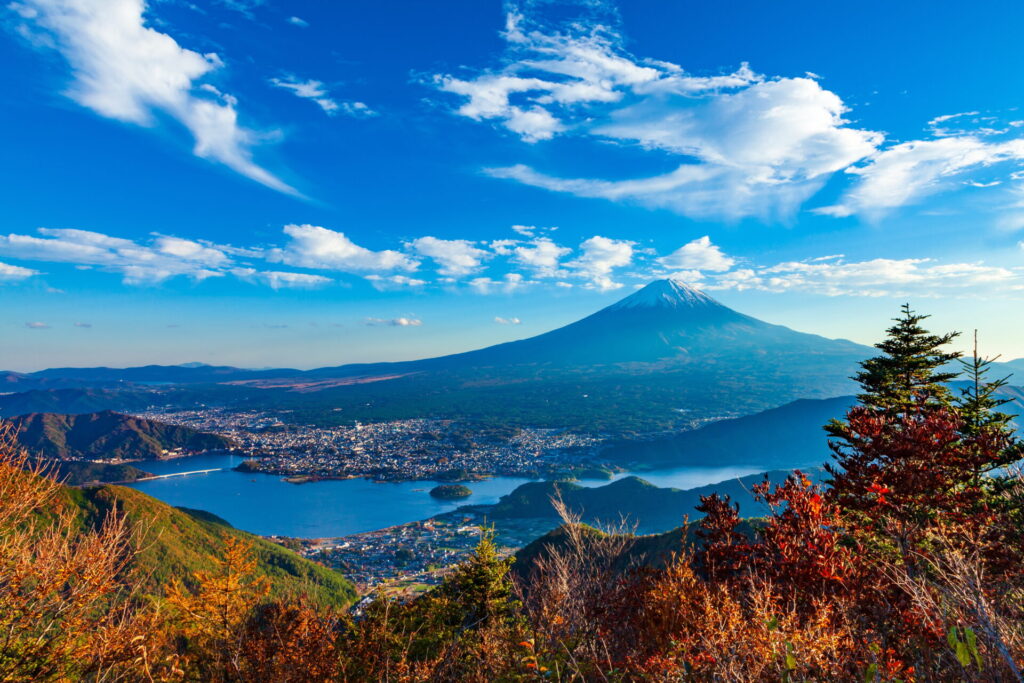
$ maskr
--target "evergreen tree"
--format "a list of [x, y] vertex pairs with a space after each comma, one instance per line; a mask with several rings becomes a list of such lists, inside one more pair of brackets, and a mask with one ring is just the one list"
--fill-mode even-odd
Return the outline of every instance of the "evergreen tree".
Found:
[[874, 346], [884, 353], [861, 363], [862, 370], [853, 378], [863, 387], [858, 398], [861, 404], [878, 410], [900, 414], [916, 409], [921, 405], [948, 405], [953, 397], [945, 384], [957, 377], [959, 373], [941, 370], [944, 366], [961, 356], [956, 352], [946, 352], [941, 349], [960, 334], [956, 332], [939, 335], [932, 334], [920, 325], [928, 316], [916, 314], [908, 304], [903, 304], [900, 317], [892, 319], [896, 323], [887, 330], [887, 338]]
[[1008, 385], [1008, 377], [989, 381], [986, 377], [992, 365], [999, 357], [987, 358], [980, 356], [978, 352], [977, 331], [975, 331], [973, 353], [969, 360], [960, 360], [969, 384], [961, 390], [961, 395], [955, 404], [964, 421], [964, 431], [969, 434], [979, 434], [986, 431], [1013, 432], [1013, 428], [1010, 423], [1016, 416], [1001, 412], [999, 408], [1012, 401], [1007, 398], [999, 398], [998, 391]]

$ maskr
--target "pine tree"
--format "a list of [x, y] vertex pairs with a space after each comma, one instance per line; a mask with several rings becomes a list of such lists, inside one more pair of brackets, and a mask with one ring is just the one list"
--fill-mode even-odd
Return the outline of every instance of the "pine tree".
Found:
[[960, 360], [969, 384], [961, 390], [961, 395], [956, 403], [965, 424], [965, 431], [970, 434], [978, 434], [988, 430], [1013, 433], [1013, 429], [1010, 423], [1016, 416], [1001, 412], [999, 408], [1011, 402], [1011, 399], [998, 397], [999, 390], [1008, 385], [1008, 377], [989, 381], [986, 377], [992, 365], [1000, 357], [987, 358], [980, 356], [978, 352], [977, 332], [975, 330], [973, 352], [970, 360]]
[[945, 384], [959, 376], [957, 372], [942, 371], [942, 367], [959, 358], [961, 354], [940, 350], [960, 335], [956, 332], [939, 335], [932, 334], [922, 327], [920, 323], [931, 316], [917, 315], [908, 304], [903, 304], [900, 317], [892, 319], [896, 323], [887, 330], [887, 338], [874, 346], [884, 353], [861, 363], [862, 370], [853, 378], [863, 387], [858, 398], [861, 404], [878, 410], [904, 413], [918, 408], [922, 402], [926, 405], [948, 405], [952, 397]]

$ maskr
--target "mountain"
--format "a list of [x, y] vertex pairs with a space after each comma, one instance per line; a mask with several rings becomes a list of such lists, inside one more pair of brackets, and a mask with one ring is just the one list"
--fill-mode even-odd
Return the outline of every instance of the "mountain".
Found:
[[345, 386], [324, 386], [298, 397], [277, 395], [278, 404], [294, 411], [294, 419], [312, 422], [439, 417], [458, 417], [503, 425], [559, 427], [621, 435], [687, 428], [707, 419], [750, 414], [801, 398], [824, 398], [851, 393], [855, 386], [849, 378], [872, 349], [851, 342], [802, 333], [744, 315], [675, 280], [660, 280], [579, 321], [538, 336], [459, 354], [408, 362], [323, 368], [309, 372], [301, 379], [358, 376], [363, 381]]
[[[734, 311], [706, 294], [675, 280], [660, 280], [583, 319], [541, 335], [468, 352], [413, 361], [348, 365], [310, 370], [242, 370], [226, 367], [174, 367], [55, 369], [29, 374], [49, 380], [147, 382], [165, 403], [186, 406], [201, 403], [258, 410], [287, 410], [295, 422], [322, 425], [426, 417], [466, 419], [495, 425], [556, 427], [619, 435], [684, 429], [707, 419], [750, 414], [800, 398], [823, 398], [851, 393], [855, 386], [849, 378], [872, 349], [851, 342], [802, 333]], [[5, 401], [25, 403], [28, 398], [0, 397], [0, 412]]]
[[[819, 466], [831, 457], [823, 427], [832, 419], [840, 419], [858, 401], [853, 395], [822, 399], [799, 399], [781, 406], [750, 415], [716, 421], [699, 428], [660, 438], [642, 441], [625, 440], [612, 444], [601, 453], [602, 459], [631, 469], [700, 466], [754, 466], [769, 469], [787, 469]], [[1000, 409], [1010, 414], [1024, 415], [1024, 387], [1008, 385], [998, 390], [998, 396], [1011, 401]], [[1018, 433], [1024, 436], [1024, 420], [1017, 419]], [[957, 382], [953, 384], [954, 393], [965, 384]]]
[[75, 382], [86, 384], [101, 382], [155, 383], [159, 384], [170, 383], [179, 384], [202, 383], [212, 383], [244, 379], [256, 379], [270, 377], [281, 377], [300, 375], [301, 371], [290, 369], [252, 370], [242, 369], [229, 366], [212, 366], [199, 363], [188, 363], [183, 365], [168, 366], [152, 365], [121, 369], [104, 367], [88, 368], [53, 368], [31, 373], [23, 376], [36, 380]]
[[[752, 486], [767, 478], [773, 483], [782, 483], [791, 471], [778, 470], [742, 477], [688, 490], [658, 487], [638, 477], [630, 476], [599, 487], [585, 487], [572, 482], [531, 482], [521, 485], [481, 512], [490, 520], [529, 518], [559, 518], [551, 499], [560, 496], [569, 511], [579, 515], [582, 521], [591, 524], [616, 526], [623, 520], [628, 528], [635, 524], [639, 533], [649, 534], [675, 528], [687, 518], [696, 519], [702, 516], [695, 509], [703, 495], [714, 493], [726, 494], [740, 504], [741, 514], [748, 517], [761, 516], [766, 510], [756, 502], [750, 492]], [[804, 471], [812, 479], [820, 478], [824, 473], [820, 467]]]
[[55, 368], [22, 375], [36, 379], [170, 383], [199, 383], [288, 378], [307, 379], [378, 374], [383, 371], [398, 373], [508, 365], [541, 365], [586, 366], [631, 363], [704, 363], [722, 359], [754, 356], [759, 362], [782, 366], [771, 357], [778, 352], [790, 357], [805, 353], [820, 361], [861, 359], [867, 348], [845, 340], [833, 340], [767, 323], [728, 308], [706, 294], [677, 280], [657, 280], [622, 300], [576, 322], [538, 336], [463, 353], [413, 361], [354, 364], [303, 371], [291, 369], [246, 370], [227, 366], [212, 366], [196, 363], [174, 366], [153, 365], [126, 369], [101, 368]]
[[[69, 486], [79, 486], [88, 484], [111, 483], [122, 483], [131, 482], [152, 475], [152, 474], [127, 464], [112, 464], [83, 461], [47, 460], [45, 474], [50, 477]], [[39, 460], [31, 460], [28, 465], [33, 465]]]
[[785, 364], [775, 355], [782, 354], [787, 360], [806, 354], [806, 360], [823, 367], [834, 361], [842, 363], [863, 359], [869, 348], [844, 340], [834, 340], [768, 323], [732, 310], [704, 293], [676, 280], [666, 279], [653, 282], [622, 300], [576, 322], [537, 336], [468, 352], [424, 360], [372, 365], [353, 365], [313, 370], [306, 374], [319, 376], [386, 368], [402, 371], [519, 365], [587, 366], [626, 364], [702, 364], [736, 360], [746, 363], [750, 361], [782, 368]]
[[230, 448], [233, 442], [220, 436], [200, 432], [187, 428], [129, 416], [109, 411], [75, 415], [47, 413], [34, 413], [10, 419], [16, 430], [18, 442], [34, 456], [63, 460], [95, 460], [99, 459], [140, 460], [162, 458], [167, 450], [200, 451]]
[[160, 402], [154, 392], [147, 390], [116, 390], [97, 388], [65, 388], [63, 389], [37, 389], [0, 395], [0, 417], [10, 417], [32, 413], [87, 413], [105, 410], [131, 411], [142, 410]]
[[602, 458], [618, 464], [637, 464], [645, 467], [724, 466], [754, 466], [773, 469], [819, 466], [831, 457], [823, 427], [829, 420], [841, 418], [856, 402], [854, 395], [825, 399], [802, 399], [755, 414], [713, 422], [697, 429], [649, 441], [626, 441], [614, 444], [602, 452]]
[[110, 510], [118, 510], [127, 516], [129, 521], [145, 532], [139, 543], [140, 553], [135, 559], [136, 568], [143, 579], [142, 589], [145, 593], [160, 594], [172, 580], [179, 579], [190, 586], [192, 574], [198, 570], [215, 570], [215, 558], [222, 556], [224, 534], [252, 542], [257, 561], [256, 574], [268, 580], [274, 595], [291, 595], [303, 592], [320, 604], [342, 606], [352, 603], [356, 595], [353, 586], [338, 573], [267, 540], [232, 527], [225, 521], [207, 512], [172, 507], [133, 489], [116, 486], [102, 486], [81, 489], [63, 488], [60, 504], [67, 505], [83, 527], [99, 527]]

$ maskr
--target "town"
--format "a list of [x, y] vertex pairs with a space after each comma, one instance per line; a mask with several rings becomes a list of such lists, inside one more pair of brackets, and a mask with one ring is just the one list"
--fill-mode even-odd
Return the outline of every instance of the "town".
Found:
[[306, 557], [342, 572], [364, 596], [382, 595], [411, 596], [421, 593], [438, 584], [452, 568], [465, 560], [475, 547], [483, 533], [491, 533], [500, 553], [507, 556], [558, 525], [552, 519], [516, 519], [491, 522], [486, 519], [486, 506], [466, 506], [425, 520], [338, 538], [314, 539], [289, 539], [273, 537], [268, 539], [295, 549]]
[[477, 429], [473, 425], [451, 420], [414, 419], [336, 427], [319, 427], [288, 424], [280, 416], [261, 412], [210, 408], [198, 410], [141, 412], [137, 416], [222, 435], [237, 444], [237, 451], [252, 458], [242, 466], [249, 471], [283, 475], [297, 483], [325, 478], [370, 477], [380, 480], [464, 480], [489, 475], [544, 477], [569, 475], [610, 476], [613, 470], [600, 461], [600, 451], [609, 438], [605, 435], [578, 434], [559, 429], [521, 428], [505, 432]]

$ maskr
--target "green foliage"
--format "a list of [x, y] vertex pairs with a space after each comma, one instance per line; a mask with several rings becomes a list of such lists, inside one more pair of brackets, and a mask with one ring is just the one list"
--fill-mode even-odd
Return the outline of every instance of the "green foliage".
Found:
[[[520, 605], [514, 595], [510, 574], [511, 558], [501, 558], [493, 541], [493, 533], [484, 533], [470, 558], [451, 573], [439, 587], [410, 602], [402, 603], [386, 598], [379, 599], [369, 606], [355, 633], [350, 635], [357, 651], [370, 654], [352, 657], [347, 677], [357, 680], [372, 680], [381, 676], [380, 671], [405, 666], [422, 666], [434, 671], [434, 678], [446, 680], [488, 680], [487, 667], [496, 665], [494, 643], [511, 643], [522, 639], [525, 629]], [[378, 661], [374, 670], [373, 659]]]
[[951, 397], [949, 390], [944, 384], [959, 376], [956, 372], [942, 371], [943, 366], [961, 357], [959, 353], [943, 351], [940, 349], [958, 336], [957, 332], [934, 336], [920, 325], [929, 316], [916, 314], [907, 304], [903, 304], [900, 317], [892, 319], [896, 323], [887, 330], [887, 337], [875, 346], [884, 353], [861, 363], [862, 370], [853, 377], [861, 386], [862, 392], [858, 397], [862, 404], [879, 410], [903, 413], [913, 409], [922, 397], [935, 404], [949, 404]]
[[439, 499], [450, 500], [455, 500], [465, 498], [472, 495], [472, 490], [463, 485], [455, 484], [443, 484], [435, 487], [429, 492], [431, 496]]
[[126, 464], [110, 464], [81, 461], [51, 461], [46, 464], [48, 476], [71, 486], [100, 482], [101, 483], [130, 482], [151, 475], [147, 472]]
[[213, 570], [224, 549], [224, 537], [251, 542], [256, 560], [256, 576], [268, 580], [272, 596], [283, 597], [306, 593], [317, 604], [343, 606], [355, 600], [355, 592], [351, 584], [339, 574], [278, 545], [232, 527], [212, 514], [175, 508], [133, 489], [114, 486], [103, 486], [84, 489], [63, 489], [64, 503], [74, 509], [81, 529], [98, 528], [111, 511], [119, 511], [127, 515], [130, 522], [139, 526], [143, 533], [135, 563], [143, 580], [142, 588], [145, 593], [161, 594], [173, 579], [182, 579], [189, 588], [195, 573]]
[[968, 360], [960, 360], [968, 385], [961, 389], [961, 395], [956, 403], [959, 413], [964, 420], [966, 433], [976, 435], [988, 430], [1011, 432], [1012, 428], [1010, 424], [1015, 416], [999, 411], [1001, 407], [1012, 402], [1012, 399], [999, 395], [1000, 390], [1008, 385], [1008, 377], [991, 380], [986, 379], [991, 366], [999, 357], [989, 358], [980, 356], [978, 352], [977, 335], [975, 331], [973, 354]]
[[34, 455], [47, 458], [81, 460], [118, 458], [128, 460], [156, 459], [162, 457], [165, 450], [181, 448], [187, 451], [215, 450], [230, 447], [233, 442], [217, 435], [203, 433], [187, 428], [129, 416], [109, 411], [95, 413], [70, 415], [49, 413], [29, 414], [10, 420], [17, 432], [18, 443]]

